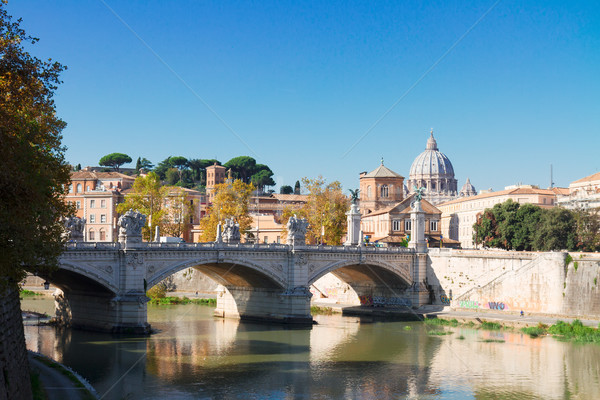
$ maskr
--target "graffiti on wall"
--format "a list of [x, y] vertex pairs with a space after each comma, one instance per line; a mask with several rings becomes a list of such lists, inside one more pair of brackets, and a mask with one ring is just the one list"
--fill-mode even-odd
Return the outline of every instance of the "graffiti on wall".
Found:
[[362, 306], [388, 307], [392, 306], [403, 307], [411, 307], [413, 302], [409, 299], [396, 297], [388, 297], [365, 295], [363, 295], [358, 297]]
[[444, 304], [449, 305], [451, 303], [452, 299], [451, 295], [449, 298], [446, 294], [441, 294], [440, 297], [440, 301]]
[[494, 310], [503, 311], [509, 309], [508, 305], [504, 302], [495, 301], [483, 302], [470, 300], [468, 301], [459, 301], [459, 308], [479, 309], [478, 308]]

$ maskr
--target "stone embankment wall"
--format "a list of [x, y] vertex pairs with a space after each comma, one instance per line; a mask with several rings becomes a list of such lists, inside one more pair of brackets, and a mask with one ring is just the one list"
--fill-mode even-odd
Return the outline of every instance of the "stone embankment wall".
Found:
[[566, 278], [564, 286], [562, 290], [563, 304], [562, 314], [573, 315], [580, 317], [600, 318], [600, 253], [569, 253], [572, 259], [566, 271]]
[[434, 294], [436, 304], [450, 305], [454, 308], [514, 312], [520, 311], [585, 318], [600, 318], [600, 253], [571, 253], [573, 261], [566, 266], [567, 252], [522, 252], [483, 250], [466, 250], [432, 249], [429, 254], [428, 282]]
[[30, 384], [30, 375], [24, 336], [23, 322], [21, 313], [19, 295], [16, 287], [0, 292], [0, 394], [0, 400], [13, 399], [29, 399], [32, 397]]

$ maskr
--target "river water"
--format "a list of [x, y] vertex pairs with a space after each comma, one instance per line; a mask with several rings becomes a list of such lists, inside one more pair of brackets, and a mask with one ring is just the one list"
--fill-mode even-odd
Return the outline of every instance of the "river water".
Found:
[[[487, 331], [465, 328], [436, 328], [416, 322], [378, 321], [367, 318], [332, 316], [315, 316], [317, 324], [309, 329], [287, 329], [281, 326], [250, 323], [212, 317], [212, 307], [179, 304], [175, 306], [149, 306], [148, 320], [158, 332], [148, 337], [116, 337], [112, 335], [42, 326], [25, 326], [25, 334], [28, 348], [45, 354], [69, 366], [89, 381], [104, 399], [461, 399], [600, 399], [600, 346], [565, 343], [549, 337], [534, 339], [517, 332]], [[52, 310], [51, 300], [22, 300], [22, 309], [48, 312]], [[440, 336], [430, 334], [433, 329], [451, 331], [450, 335]]]

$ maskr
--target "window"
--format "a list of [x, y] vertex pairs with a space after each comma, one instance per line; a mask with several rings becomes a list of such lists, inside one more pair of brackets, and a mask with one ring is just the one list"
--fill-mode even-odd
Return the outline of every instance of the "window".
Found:
[[70, 184], [68, 188], [68, 192], [71, 193], [73, 192], [73, 184]]
[[369, 186], [371, 185], [367, 186], [367, 198], [371, 198], [371, 186]]
[[405, 222], [405, 231], [407, 232], [411, 231], [411, 221], [410, 219], [406, 219]]
[[189, 218], [189, 223], [192, 224], [193, 224], [193, 218], [195, 217], [191, 216]]
[[430, 221], [430, 231], [437, 231], [438, 229], [438, 221]]
[[264, 241], [263, 241], [265, 244], [268, 243], [268, 236], [264, 236]]
[[76, 201], [76, 209], [80, 209], [81, 207], [81, 201]]
[[81, 184], [77, 184], [76, 189], [77, 193], [78, 193], [82, 191], [82, 186]]
[[101, 200], [101, 208], [106, 208], [106, 200]]
[[106, 216], [105, 214], [101, 214], [100, 217], [100, 222], [102, 223], [106, 223]]
[[90, 214], [89, 217], [89, 222], [91, 223], [95, 223], [95, 214]]
[[99, 240], [101, 241], [105, 241], [106, 239], [106, 234], [104, 230], [102, 228], [99, 232]]
[[276, 241], [279, 245], [280, 241], [280, 236], [277, 236], [276, 239], [277, 239]]
[[380, 194], [382, 198], [387, 198], [388, 196], [388, 186], [386, 185], [382, 185], [380, 189]]
[[94, 241], [95, 239], [95, 233], [93, 229], [91, 229], [89, 230], [88, 241]]
[[395, 231], [399, 231], [401, 228], [401, 220], [393, 220], [392, 223], [392, 230]]
[[88, 184], [86, 187], [86, 191], [90, 191], [90, 187]]
[[95, 200], [91, 199], [93, 200], [90, 200], [90, 208], [95, 208]]

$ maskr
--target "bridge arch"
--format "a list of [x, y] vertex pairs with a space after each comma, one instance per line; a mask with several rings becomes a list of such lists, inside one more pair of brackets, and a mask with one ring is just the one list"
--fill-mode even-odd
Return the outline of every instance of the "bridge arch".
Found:
[[[342, 260], [340, 261], [331, 263], [316, 271], [309, 277], [308, 284], [311, 285], [328, 273], [333, 273], [337, 276], [336, 271], [347, 269], [352, 269], [356, 271], [364, 270], [365, 276], [370, 276], [374, 279], [380, 280], [383, 279], [377, 272], [383, 270], [387, 276], [391, 275], [402, 281], [405, 285], [409, 286], [413, 283], [410, 271], [410, 268], [404, 268], [398, 267], [392, 264], [376, 260], [370, 260], [367, 262], [358, 263], [352, 260]], [[371, 268], [375, 266], [375, 270]]]
[[284, 278], [273, 271], [257, 263], [247, 260], [243, 260], [227, 257], [219, 258], [213, 257], [194, 258], [168, 265], [147, 275], [147, 283], [148, 287], [152, 287], [161, 281], [178, 272], [187, 268], [193, 268], [203, 273], [216, 282], [224, 286], [249, 287], [257, 287], [279, 289], [287, 287]]
[[[106, 292], [111, 294], [115, 294], [119, 292], [119, 288], [115, 284], [99, 273], [95, 273], [93, 269], [86, 266], [71, 262], [65, 261], [60, 261], [58, 269], [52, 272], [51, 275], [45, 278], [62, 290], [77, 291], [85, 291]], [[110, 273], [114, 273], [111, 269]]]

